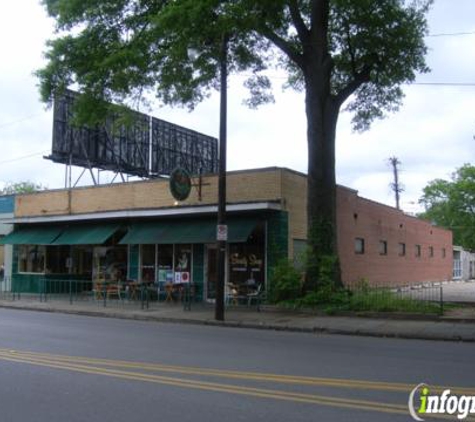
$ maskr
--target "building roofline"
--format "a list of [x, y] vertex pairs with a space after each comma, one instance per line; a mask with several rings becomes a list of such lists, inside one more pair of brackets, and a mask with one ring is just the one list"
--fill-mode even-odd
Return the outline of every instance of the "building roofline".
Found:
[[[217, 214], [217, 205], [202, 205], [200, 206], [182, 206], [162, 208], [133, 210], [95, 212], [69, 215], [32, 216], [34, 217], [18, 217], [4, 220], [3, 222], [9, 224], [26, 224], [91, 220], [119, 219], [132, 218], [162, 217], [177, 216], [192, 216], [210, 214]], [[262, 211], [270, 210], [279, 211], [283, 209], [279, 201], [265, 201], [263, 202], [256, 202], [228, 204], [226, 208], [227, 212], [239, 212]]]

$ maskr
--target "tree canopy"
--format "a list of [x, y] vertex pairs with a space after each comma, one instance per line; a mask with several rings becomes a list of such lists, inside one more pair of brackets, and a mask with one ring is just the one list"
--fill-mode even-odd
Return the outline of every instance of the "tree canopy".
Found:
[[419, 202], [424, 205], [426, 211], [419, 216], [443, 227], [452, 230], [454, 238], [454, 244], [461, 246], [469, 250], [475, 250], [475, 167], [469, 164], [465, 164], [453, 173], [450, 180], [437, 179], [432, 181], [424, 188], [422, 197]]
[[19, 194], [26, 193], [31, 193], [42, 190], [46, 189], [46, 187], [40, 184], [30, 181], [24, 181], [22, 182], [10, 182], [6, 183], [4, 187], [0, 190], [0, 194], [5, 195]]
[[[220, 45], [224, 36], [228, 40], [228, 72], [245, 72], [250, 75], [246, 82], [250, 92], [249, 104], [253, 106], [272, 100], [271, 83], [264, 72], [274, 66], [287, 72], [287, 86], [304, 91], [307, 121], [308, 165], [307, 217], [309, 248], [315, 265], [307, 273], [315, 285], [318, 281], [321, 256], [337, 255], [335, 155], [335, 138], [338, 115], [343, 105], [353, 113], [353, 125], [356, 130], [368, 129], [372, 121], [398, 109], [404, 96], [401, 86], [414, 80], [418, 72], [427, 72], [424, 36], [427, 32], [426, 13], [433, 0], [158, 0], [42, 0], [49, 14], [56, 19], [58, 35], [47, 43], [47, 65], [38, 72], [42, 97], [47, 102], [52, 100], [55, 93], [69, 86], [74, 86], [84, 93], [82, 104], [78, 105], [78, 119], [94, 123], [104, 117], [104, 100], [122, 103], [143, 100], [145, 92], [151, 92], [160, 100], [169, 104], [184, 104], [192, 108], [219, 86]], [[189, 57], [189, 47], [199, 50], [197, 57]], [[339, 280], [338, 263], [335, 259], [335, 279]]]

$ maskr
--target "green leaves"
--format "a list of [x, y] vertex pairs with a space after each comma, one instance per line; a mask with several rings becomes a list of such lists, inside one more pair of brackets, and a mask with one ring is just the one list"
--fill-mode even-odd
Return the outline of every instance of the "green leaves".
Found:
[[475, 251], [475, 167], [469, 164], [466, 164], [455, 171], [450, 181], [439, 179], [433, 180], [424, 188], [422, 197], [419, 202], [424, 205], [426, 211], [420, 216], [453, 231], [454, 239], [454, 244], [462, 246], [467, 249]]
[[30, 181], [26, 181], [22, 182], [9, 182], [0, 190], [0, 194], [5, 195], [19, 194], [30, 193], [47, 189], [47, 187]]
[[[186, 105], [191, 108], [208, 96], [211, 90], [218, 88], [219, 46], [224, 33], [229, 37], [229, 72], [249, 72], [253, 75], [246, 83], [251, 97], [245, 102], [252, 107], [273, 100], [270, 81], [261, 72], [278, 64], [289, 72], [288, 86], [302, 88], [304, 80], [314, 84], [316, 79], [308, 76], [324, 71], [326, 77], [319, 79], [320, 91], [330, 93], [340, 105], [350, 98], [346, 109], [354, 114], [354, 129], [367, 130], [372, 121], [398, 109], [403, 97], [401, 84], [413, 81], [417, 73], [426, 72], [424, 35], [427, 31], [425, 14], [432, 0], [407, 2], [398, 0], [208, 0], [42, 0], [48, 12], [57, 22], [58, 37], [48, 42], [46, 54], [48, 65], [37, 72], [43, 101], [51, 102], [54, 92], [74, 84], [81, 91], [105, 100], [123, 102], [132, 95], [136, 100], [150, 92], [165, 103]], [[186, 53], [191, 46], [199, 51], [198, 59], [191, 60]]]

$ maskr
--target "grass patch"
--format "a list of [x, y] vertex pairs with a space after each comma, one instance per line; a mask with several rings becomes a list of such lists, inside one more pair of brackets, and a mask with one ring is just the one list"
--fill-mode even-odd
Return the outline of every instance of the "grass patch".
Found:
[[279, 302], [280, 306], [296, 309], [303, 308], [310, 308], [322, 311], [328, 314], [335, 314], [339, 312], [381, 312], [427, 314], [441, 314], [440, 304], [432, 301], [415, 299], [410, 297], [405, 297], [388, 289], [374, 289], [368, 288], [360, 291], [352, 291], [344, 290], [332, 291], [324, 289], [315, 292], [311, 292], [301, 298]]

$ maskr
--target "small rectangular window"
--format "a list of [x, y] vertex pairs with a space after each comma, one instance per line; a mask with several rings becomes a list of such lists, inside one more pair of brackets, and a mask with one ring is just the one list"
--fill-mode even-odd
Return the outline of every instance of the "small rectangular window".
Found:
[[446, 249], [444, 248], [442, 248], [442, 258], [446, 258]]
[[404, 243], [399, 243], [398, 248], [399, 252], [399, 256], [405, 256], [406, 254], [406, 244]]
[[364, 254], [365, 250], [365, 243], [363, 238], [355, 238], [355, 245], [354, 243], [355, 253], [358, 254]]
[[379, 254], [382, 255], [387, 255], [387, 241], [383, 240], [380, 240], [379, 243]]
[[431, 258], [434, 257], [434, 250], [433, 246], [429, 246], [429, 255]]
[[415, 245], [415, 256], [419, 258], [421, 257], [421, 245]]

